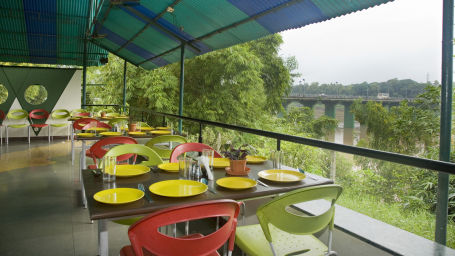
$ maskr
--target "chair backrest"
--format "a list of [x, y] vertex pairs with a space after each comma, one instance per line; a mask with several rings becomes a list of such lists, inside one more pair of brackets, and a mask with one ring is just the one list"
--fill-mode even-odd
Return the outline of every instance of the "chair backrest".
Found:
[[66, 119], [70, 117], [70, 112], [68, 110], [64, 109], [57, 109], [53, 111], [52, 111], [51, 115], [52, 119], [57, 120], [62, 119]]
[[121, 114], [113, 112], [109, 112], [105, 114], [107, 115], [105, 116], [112, 117], [117, 117]]
[[205, 144], [201, 143], [183, 143], [185, 144], [181, 144], [174, 148], [172, 152], [171, 153], [169, 162], [173, 163], [174, 162], [178, 162], [177, 157], [182, 154], [188, 152], [202, 152], [203, 149], [210, 149], [214, 150], [214, 157], [217, 158], [221, 158], [222, 156], [211, 147]]
[[11, 120], [25, 120], [28, 116], [28, 112], [22, 109], [13, 109], [15, 110], [10, 110], [7, 115], [7, 118]]
[[44, 109], [35, 109], [31, 111], [30, 110], [29, 117], [31, 121], [36, 120], [42, 120], [46, 121], [49, 116], [49, 112]]
[[151, 128], [151, 126], [145, 122], [140, 121], [135, 123], [137, 124], [135, 125], [139, 126], [140, 125], [142, 127], [146, 127]]
[[[128, 235], [132, 246], [136, 256], [143, 256], [143, 248], [155, 255], [187, 255], [185, 256], [208, 255], [214, 252], [229, 240], [229, 251], [233, 251], [234, 243], [235, 231], [237, 224], [237, 219], [241, 203], [230, 200], [218, 200], [212, 201], [201, 202], [168, 208], [151, 214], [145, 217], [131, 226], [128, 231]], [[159, 227], [186, 221], [215, 217], [221, 216], [225, 216], [229, 218], [224, 225], [212, 233], [205, 236], [182, 238], [176, 238], [162, 234], [158, 230]]]
[[90, 116], [90, 112], [86, 111], [88, 110], [82, 109], [75, 109], [71, 111], [71, 116]]
[[151, 139], [145, 143], [145, 145], [151, 148], [156, 152], [163, 158], [170, 158], [171, 153], [173, 149], [165, 149], [154, 145], [161, 143], [174, 142], [175, 142], [183, 144], [183, 143], [187, 143], [187, 139], [183, 137], [178, 135], [162, 135]]
[[99, 122], [99, 121], [93, 118], [82, 118], [75, 121], [74, 120], [73, 126], [74, 130], [82, 130], [83, 127], [90, 123], [95, 122]]
[[[89, 150], [91, 156], [96, 166], [98, 166], [97, 163], [97, 159], [101, 159], [108, 151], [105, 147], [114, 145], [125, 144], [137, 144], [137, 142], [134, 138], [123, 136], [117, 136], [113, 137], [110, 137], [104, 138], [98, 141], [91, 146]], [[124, 161], [132, 157], [135, 154], [124, 154], [126, 155], [121, 155], [117, 157], [117, 161]]]
[[[263, 205], [258, 208], [256, 214], [262, 229], [267, 240], [271, 243], [272, 241], [269, 224], [271, 224], [280, 229], [289, 233], [302, 235], [307, 234], [312, 234], [317, 232], [328, 226], [333, 229], [333, 222], [335, 210], [335, 203], [342, 191], [342, 187], [334, 184], [332, 185], [324, 185], [304, 188], [295, 190], [280, 196]], [[320, 199], [324, 199], [329, 200], [331, 204], [328, 210], [319, 215], [313, 216], [302, 216], [291, 213], [286, 210], [290, 205], [310, 201], [317, 200]]]
[[98, 128], [105, 128], [109, 129], [113, 128], [108, 124], [103, 122], [101, 122], [97, 120], [96, 122], [90, 122], [84, 126], [83, 125], [82, 130], [88, 130], [88, 129], [97, 127]]
[[109, 119], [108, 124], [113, 127], [114, 126], [117, 124], [121, 127], [126, 127], [128, 123], [128, 119], [122, 118], [114, 118], [110, 120]]
[[147, 161], [144, 161], [141, 163], [142, 165], [151, 166], [157, 165], [163, 163], [163, 161], [161, 158], [155, 151], [148, 147], [144, 145], [138, 144], [124, 144], [126, 145], [122, 145], [116, 146], [110, 149], [105, 155], [106, 156], [113, 156], [117, 157], [121, 155], [130, 154], [135, 154], [147, 157]]

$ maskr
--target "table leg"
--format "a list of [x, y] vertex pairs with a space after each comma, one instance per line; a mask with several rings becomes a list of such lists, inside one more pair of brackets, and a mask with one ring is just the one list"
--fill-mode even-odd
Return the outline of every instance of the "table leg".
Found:
[[71, 133], [71, 157], [72, 165], [74, 165], [75, 150], [74, 149], [74, 135], [72, 131]]
[[86, 208], [87, 208], [87, 201], [85, 192], [85, 188], [82, 177], [82, 170], [86, 168], [86, 161], [85, 150], [86, 152], [85, 145], [86, 145], [85, 141], [82, 141], [82, 149], [80, 157], [80, 176], [81, 192], [83, 207]]
[[108, 242], [108, 238], [107, 221], [105, 220], [98, 220], [98, 240], [99, 252], [99, 256], [108, 256], [108, 249], [109, 251]]

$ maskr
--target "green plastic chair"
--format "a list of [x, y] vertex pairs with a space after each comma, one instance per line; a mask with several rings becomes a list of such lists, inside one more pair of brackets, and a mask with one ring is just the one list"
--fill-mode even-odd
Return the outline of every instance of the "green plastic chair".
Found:
[[[285, 194], [259, 207], [256, 213], [260, 224], [243, 226], [238, 226], [236, 232], [236, 238], [235, 242], [240, 249], [249, 255], [303, 255], [307, 256], [320, 255], [336, 255], [336, 252], [331, 252], [332, 240], [332, 232], [334, 228], [334, 223], [335, 203], [342, 191], [342, 187], [338, 185], [323, 185], [299, 189]], [[332, 203], [330, 208], [322, 214], [315, 216], [304, 216], [293, 213], [287, 211], [291, 205], [303, 202], [316, 200], [325, 199]], [[329, 228], [329, 236], [328, 247], [312, 234], [322, 230], [328, 226]]]
[[105, 116], [110, 117], [117, 117], [121, 115], [118, 113], [113, 112], [109, 112], [105, 114], [107, 115]]
[[[147, 157], [149, 159], [140, 163], [141, 165], [150, 166], [155, 166], [159, 164], [163, 163], [163, 161], [155, 151], [148, 147], [144, 145], [138, 144], [122, 144], [124, 145], [119, 145], [112, 148], [104, 156], [113, 156], [115, 157], [126, 154], [131, 154], [131, 153]], [[123, 219], [112, 221], [118, 224], [127, 225], [131, 225], [138, 221], [142, 216], [140, 217], [131, 218]]]
[[155, 166], [159, 164], [163, 163], [163, 161], [159, 155], [152, 149], [144, 145], [138, 144], [125, 144], [123, 145], [119, 145], [112, 148], [104, 155], [107, 156], [113, 156], [115, 157], [126, 154], [135, 154], [147, 157], [147, 161], [144, 161], [140, 163], [141, 165], [150, 166]]
[[67, 120], [71, 115], [69, 111], [65, 109], [55, 109], [51, 114], [52, 119], [58, 121], [66, 121], [64, 122], [51, 123], [50, 126], [51, 127], [50, 131], [52, 139], [53, 139], [52, 131], [52, 127], [56, 128], [63, 127], [68, 127], [67, 136], [69, 141], [70, 132], [70, 128], [69, 123]]
[[187, 143], [187, 139], [181, 136], [177, 135], [162, 135], [151, 139], [145, 143], [145, 145], [151, 148], [156, 152], [157, 152], [160, 157], [169, 159], [172, 151], [172, 148], [168, 149], [163, 148], [158, 146], [156, 146], [156, 144], [172, 142], [176, 142], [181, 144], [186, 143]]
[[28, 112], [22, 109], [16, 109], [8, 112], [7, 117], [10, 123], [11, 122], [16, 122], [11, 124], [6, 125], [6, 144], [10, 143], [9, 142], [8, 137], [9, 139], [8, 132], [8, 128], [12, 128], [16, 129], [21, 128], [27, 128], [27, 130], [29, 125], [30, 124], [26, 123], [28, 116]]
[[110, 120], [109, 120], [108, 124], [112, 127], [116, 127], [117, 124], [120, 129], [125, 129], [128, 125], [128, 119], [122, 118], [114, 118]]

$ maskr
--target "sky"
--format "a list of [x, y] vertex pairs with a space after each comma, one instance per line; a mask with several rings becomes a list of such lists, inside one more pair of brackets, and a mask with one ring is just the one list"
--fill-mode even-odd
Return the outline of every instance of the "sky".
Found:
[[347, 84], [367, 82], [382, 82], [393, 78], [404, 79], [412, 79], [419, 82], [441, 80], [442, 5], [442, 0], [397, 0], [393, 2], [320, 23], [306, 26], [302, 28], [281, 32], [284, 42], [281, 47], [280, 54], [285, 57], [295, 56], [299, 64], [299, 71], [302, 75], [295, 83], [303, 82], [336, 83]]

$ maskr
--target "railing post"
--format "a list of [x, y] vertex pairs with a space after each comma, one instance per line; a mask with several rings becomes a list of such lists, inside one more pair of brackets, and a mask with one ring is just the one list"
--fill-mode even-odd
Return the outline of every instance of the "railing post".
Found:
[[[182, 116], [183, 114], [183, 109], [184, 85], [184, 63], [185, 49], [185, 45], [182, 41], [181, 47], [180, 72], [180, 89], [179, 108], [179, 116]], [[179, 123], [178, 128], [180, 135], [182, 132], [182, 119], [179, 119]]]
[[125, 59], [124, 63], [123, 76], [123, 110], [125, 113], [126, 109], [126, 97], [127, 91], [126, 80], [127, 66], [127, 62]]
[[164, 115], [162, 121], [162, 126], [165, 127], [166, 125], [166, 118]]
[[279, 139], [277, 139], [277, 147], [276, 145], [277, 151], [279, 151], [281, 150], [281, 140]]
[[[443, 29], [442, 52], [441, 91], [441, 109], [440, 132], [440, 148], [439, 157], [441, 161], [450, 162], [451, 120], [452, 90], [453, 54], [453, 40], [454, 4], [453, 0], [443, 0]], [[438, 174], [437, 203], [436, 216], [435, 241], [441, 244], [446, 245], [448, 211], [448, 200], [449, 178], [449, 174], [440, 172]]]
[[141, 111], [141, 122], [144, 122], [144, 111]]

